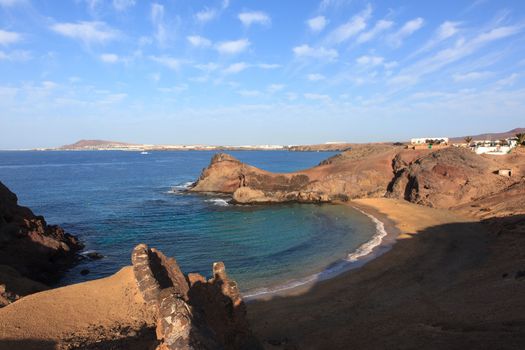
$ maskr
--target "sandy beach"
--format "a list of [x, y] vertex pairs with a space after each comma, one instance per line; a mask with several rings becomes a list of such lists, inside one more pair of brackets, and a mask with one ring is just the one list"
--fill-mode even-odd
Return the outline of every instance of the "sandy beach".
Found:
[[516, 275], [518, 257], [521, 253], [515, 237], [497, 236], [487, 230], [488, 226], [451, 211], [424, 207], [402, 201], [389, 199], [361, 199], [350, 203], [377, 216], [388, 225], [394, 225], [400, 232], [397, 242], [390, 251], [359, 268], [302, 290], [250, 303], [248, 309], [251, 324], [257, 336], [271, 349], [337, 349], [360, 348], [374, 349], [397, 348], [403, 349], [423, 347], [427, 349], [502, 348], [517, 349], [525, 343], [525, 312], [522, 300], [524, 280]]

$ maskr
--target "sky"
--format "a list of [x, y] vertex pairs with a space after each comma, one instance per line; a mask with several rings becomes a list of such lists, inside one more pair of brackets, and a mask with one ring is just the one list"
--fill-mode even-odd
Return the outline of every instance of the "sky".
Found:
[[307, 144], [337, 141], [357, 142], [406, 140], [412, 137], [456, 136], [507, 130], [525, 125], [525, 0], [376, 1], [348, 0], [171, 0], [154, 2], [134, 0], [0, 0], [0, 149], [51, 147], [74, 142], [80, 139], [102, 139], [137, 143], [237, 145], [254, 144]]

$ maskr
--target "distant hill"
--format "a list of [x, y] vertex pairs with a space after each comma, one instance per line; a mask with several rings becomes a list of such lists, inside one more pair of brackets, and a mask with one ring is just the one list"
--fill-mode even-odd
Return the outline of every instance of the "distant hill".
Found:
[[518, 133], [525, 133], [525, 128], [516, 128], [506, 132], [494, 133], [489, 133], [474, 135], [467, 135], [460, 137], [455, 137], [450, 139], [451, 142], [464, 142], [465, 137], [468, 136], [472, 137], [473, 140], [499, 140], [504, 139], [515, 136]]
[[58, 149], [63, 150], [79, 150], [98, 149], [109, 148], [130, 147], [135, 146], [134, 144], [121, 142], [101, 140], [81, 140], [77, 142], [69, 145], [65, 145], [58, 148]]

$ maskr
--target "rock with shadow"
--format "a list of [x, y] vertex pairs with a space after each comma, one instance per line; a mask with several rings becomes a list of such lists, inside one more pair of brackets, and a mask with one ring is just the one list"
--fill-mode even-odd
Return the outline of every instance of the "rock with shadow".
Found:
[[214, 263], [213, 268], [213, 277], [208, 280], [198, 274], [184, 275], [173, 258], [168, 258], [161, 252], [144, 244], [140, 244], [133, 250], [132, 259], [134, 272], [138, 287], [146, 302], [157, 316], [156, 336], [160, 343], [156, 350], [191, 349], [257, 349], [261, 348], [258, 342], [251, 332], [247, 319], [245, 306], [236, 283], [227, 276], [223, 263]]

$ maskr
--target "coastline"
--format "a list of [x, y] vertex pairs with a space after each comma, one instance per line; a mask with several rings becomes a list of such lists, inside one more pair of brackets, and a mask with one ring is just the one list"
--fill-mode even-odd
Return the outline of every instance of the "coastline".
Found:
[[397, 228], [392, 220], [386, 215], [372, 207], [361, 203], [351, 202], [335, 202], [336, 205], [346, 205], [368, 217], [375, 225], [376, 231], [370, 239], [352, 251], [348, 253], [347, 257], [336, 261], [320, 272], [268, 288], [262, 288], [250, 291], [243, 295], [243, 299], [248, 303], [260, 300], [267, 300], [272, 297], [279, 296], [293, 295], [304, 291], [319, 282], [331, 279], [355, 269], [362, 267], [363, 265], [389, 251], [395, 243], [398, 236], [401, 232]]

